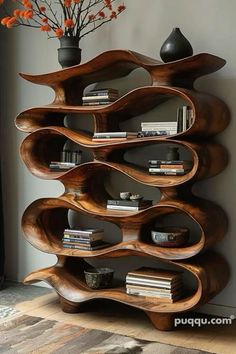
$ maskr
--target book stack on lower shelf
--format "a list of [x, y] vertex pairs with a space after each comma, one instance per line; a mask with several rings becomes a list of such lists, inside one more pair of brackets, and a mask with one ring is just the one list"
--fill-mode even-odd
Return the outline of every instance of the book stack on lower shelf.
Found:
[[171, 271], [160, 269], [161, 270], [144, 267], [137, 270], [129, 272], [126, 277], [126, 293], [130, 295], [142, 296], [149, 297], [157, 298], [159, 301], [172, 303], [180, 299], [183, 294], [182, 274], [179, 272]]
[[107, 200], [107, 209], [110, 210], [130, 211], [136, 211], [144, 209], [150, 207], [152, 204], [152, 200], [142, 200], [144, 199], [138, 200], [121, 200], [117, 199], [119, 200]]
[[193, 164], [192, 161], [188, 160], [149, 160], [149, 174], [154, 175], [183, 175], [187, 173], [187, 172], [191, 170]]
[[117, 89], [111, 88], [106, 88], [102, 89], [96, 89], [92, 90], [85, 94], [84, 95], [82, 98], [82, 105], [85, 106], [104, 105], [110, 104], [119, 98], [119, 93]]
[[83, 250], [87, 251], [91, 251], [103, 248], [109, 246], [109, 244], [104, 242], [103, 243], [104, 231], [103, 229], [81, 229], [77, 230], [71, 229], [66, 229], [65, 228], [64, 233], [62, 240], [62, 244], [64, 248], [75, 249]]

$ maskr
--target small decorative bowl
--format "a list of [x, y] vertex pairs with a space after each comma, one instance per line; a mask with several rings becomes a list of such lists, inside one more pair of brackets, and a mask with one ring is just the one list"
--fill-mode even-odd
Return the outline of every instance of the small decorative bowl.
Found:
[[189, 229], [184, 227], [160, 227], [153, 230], [151, 232], [152, 240], [156, 245], [164, 247], [177, 247], [185, 245], [188, 241], [189, 237]]
[[120, 198], [124, 200], [129, 200], [131, 195], [131, 192], [120, 192]]
[[90, 268], [92, 269], [84, 270], [85, 278], [87, 284], [90, 288], [95, 289], [109, 288], [111, 285], [113, 277], [114, 271], [113, 269], [109, 268]]
[[133, 194], [130, 196], [130, 200], [135, 201], [139, 201], [143, 199], [143, 196], [142, 196], [138, 194]]

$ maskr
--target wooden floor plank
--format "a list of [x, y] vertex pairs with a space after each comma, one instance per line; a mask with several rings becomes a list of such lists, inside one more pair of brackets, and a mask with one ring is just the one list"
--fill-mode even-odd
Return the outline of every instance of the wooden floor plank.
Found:
[[[236, 321], [231, 325], [219, 326], [205, 325], [200, 327], [196, 326], [192, 327], [190, 325], [180, 326], [174, 331], [170, 332], [165, 332], [157, 331], [146, 316], [140, 311], [130, 308], [121, 308], [113, 302], [110, 308], [105, 306], [106, 310], [96, 310], [96, 306], [88, 307], [87, 311], [76, 314], [71, 314], [63, 313], [60, 306], [57, 294], [53, 292], [33, 299], [16, 304], [15, 307], [21, 313], [31, 316], [41, 317], [51, 321], [57, 321], [59, 325], [74, 325], [82, 327], [89, 330], [102, 330], [119, 335], [123, 335], [145, 340], [189, 348], [197, 349], [219, 354], [236, 354]], [[57, 347], [57, 352], [63, 348], [54, 343], [48, 343], [47, 349], [52, 351]], [[41, 351], [36, 354], [45, 354], [45, 346], [43, 346]], [[72, 343], [70, 349], [70, 354], [73, 354], [74, 343]]]

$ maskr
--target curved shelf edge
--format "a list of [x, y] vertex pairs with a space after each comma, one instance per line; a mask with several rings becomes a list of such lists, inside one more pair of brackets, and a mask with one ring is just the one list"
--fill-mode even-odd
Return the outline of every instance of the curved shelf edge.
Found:
[[[56, 127], [48, 127], [39, 129], [25, 138], [21, 145], [20, 151], [21, 157], [30, 172], [38, 177], [44, 179], [59, 180], [69, 189], [77, 189], [78, 185], [86, 184], [86, 182], [98, 169], [105, 174], [110, 171], [116, 171], [140, 183], [151, 186], [161, 188], [178, 186], [182, 184], [214, 176], [221, 172], [226, 166], [228, 162], [228, 156], [225, 148], [221, 145], [217, 143], [201, 143], [177, 140], [172, 139], [166, 140], [159, 139], [137, 138], [133, 142], [113, 143], [109, 145], [96, 148], [87, 134], [74, 132], [66, 128]], [[193, 165], [191, 169], [181, 176], [167, 176], [153, 175], [149, 174], [147, 167], [140, 167], [126, 162], [123, 157], [124, 149], [131, 149], [151, 144], [166, 144], [170, 143], [179, 145], [190, 152], [192, 156]], [[56, 171], [51, 171], [49, 167], [50, 162], [60, 159], [59, 154], [68, 138], [75, 143], [91, 151], [95, 157], [94, 161], [82, 163], [68, 170]], [[214, 155], [220, 155], [221, 159], [213, 160]]]
[[105, 72], [107, 79], [118, 78], [128, 74], [132, 70], [141, 67], [147, 70], [152, 76], [154, 84], [170, 84], [173, 86], [191, 86], [196, 79], [202, 76], [216, 71], [225, 65], [226, 61], [219, 57], [206, 53], [201, 53], [182, 59], [168, 63], [164, 63], [155, 59], [148, 57], [136, 52], [127, 50], [110, 50], [99, 55], [85, 63], [59, 71], [41, 75], [20, 74], [23, 78], [33, 83], [55, 87], [77, 76], [83, 76], [83, 85], [87, 85], [92, 82], [101, 80]]
[[[185, 131], [173, 136], [183, 138], [190, 136], [205, 136], [214, 135], [225, 129], [229, 122], [230, 114], [229, 109], [223, 101], [216, 97], [205, 93], [201, 93], [196, 91], [183, 88], [166, 86], [145, 86], [134, 89], [110, 104], [99, 106], [87, 106], [75, 105], [71, 105], [63, 103], [55, 103], [40, 107], [34, 107], [21, 112], [16, 118], [15, 123], [18, 129], [25, 132], [31, 132], [43, 127], [52, 126], [63, 126], [63, 119], [66, 114], [89, 114], [94, 115], [95, 123], [95, 132], [100, 130], [100, 115], [102, 115], [102, 127], [106, 126], [112, 115], [113, 125], [117, 120], [121, 121], [126, 120], [151, 110], [171, 97], [178, 96], [184, 100], [193, 111], [193, 121], [191, 126]], [[195, 119], [199, 117], [202, 119]], [[168, 138], [171, 136], [165, 136]]]
[[[120, 257], [131, 255], [147, 256], [172, 260], [183, 259], [194, 256], [219, 241], [225, 234], [227, 227], [227, 220], [222, 210], [212, 203], [203, 201], [203, 204], [195, 202], [191, 204], [181, 201], [162, 202], [141, 212], [133, 214], [127, 213], [123, 215], [119, 213], [116, 217], [109, 211], [106, 216], [103, 212], [94, 211], [91, 203], [86, 211], [72, 199], [63, 196], [59, 199], [55, 198], [42, 198], [32, 203], [25, 211], [22, 220], [22, 227], [27, 241], [37, 248], [44, 252], [67, 256], [82, 257]], [[73, 210], [80, 213], [116, 224], [121, 230], [123, 234], [122, 241], [105, 248], [91, 252], [71, 249], [66, 249], [62, 247], [61, 240], [63, 236], [64, 229], [69, 228], [67, 215], [69, 210]], [[197, 224], [200, 230], [200, 239], [195, 243], [186, 247], [170, 248], [159, 247], [149, 243], [151, 239], [146, 242], [140, 239], [142, 226], [156, 220], [163, 215], [178, 212], [184, 213]], [[210, 220], [216, 220], [214, 224]]]
[[88, 288], [83, 279], [83, 273], [86, 263], [80, 259], [77, 268], [80, 272], [76, 275], [68, 269], [66, 265], [59, 262], [59, 266], [55, 266], [43, 269], [32, 273], [25, 278], [25, 283], [33, 283], [39, 281], [45, 281], [53, 287], [61, 297], [73, 304], [76, 308], [80, 303], [96, 299], [109, 299], [123, 303], [145, 311], [165, 313], [175, 313], [187, 311], [207, 302], [220, 291], [224, 288], [228, 281], [229, 277], [229, 267], [221, 256], [208, 253], [207, 258], [201, 257], [197, 257], [193, 260], [182, 262], [167, 262], [173, 265], [192, 274], [196, 278], [198, 286], [196, 291], [188, 297], [173, 303], [161, 302], [154, 298], [150, 298], [146, 302], [146, 298], [134, 296], [126, 294], [125, 289], [121, 287], [97, 290], [92, 290]]

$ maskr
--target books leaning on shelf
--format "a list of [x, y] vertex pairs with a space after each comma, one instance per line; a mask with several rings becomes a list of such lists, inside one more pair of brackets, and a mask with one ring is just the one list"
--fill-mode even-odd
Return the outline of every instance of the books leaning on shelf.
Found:
[[109, 246], [109, 244], [104, 242], [103, 243], [104, 231], [103, 229], [87, 229], [81, 230], [83, 229], [76, 230], [70, 229], [66, 229], [65, 228], [64, 233], [62, 240], [62, 244], [64, 248], [77, 249], [82, 250], [91, 251], [103, 248]]
[[181, 107], [178, 107], [177, 112], [177, 133], [182, 132], [186, 130], [192, 125], [194, 117], [193, 116], [193, 109], [190, 107], [185, 105]]
[[137, 270], [129, 272], [126, 277], [126, 290], [127, 294], [139, 296], [152, 297], [156, 298], [160, 301], [173, 303], [174, 302], [181, 298], [183, 290], [182, 278], [182, 274], [180, 272], [170, 271], [159, 269], [155, 269], [144, 267]]
[[129, 139], [136, 138], [138, 134], [137, 132], [100, 132], [98, 133], [94, 133], [92, 140], [94, 141], [103, 142], [110, 141], [108, 142], [115, 141], [125, 141]]
[[152, 132], [156, 132], [158, 136], [159, 135], [170, 135], [177, 134], [177, 121], [164, 121], [162, 122], [142, 122], [141, 125], [141, 130], [150, 136], [152, 136]]
[[149, 160], [149, 174], [156, 175], [183, 175], [190, 171], [193, 165], [193, 162], [189, 160], [169, 160], [171, 161], [165, 160]]
[[135, 201], [129, 200], [107, 200], [107, 209], [110, 210], [131, 211], [136, 211], [144, 209], [149, 207], [152, 206], [152, 201], [150, 200], [145, 200], [141, 199], [143, 200], [133, 200]]
[[82, 98], [82, 103], [84, 106], [103, 105], [109, 104], [115, 101], [119, 98], [119, 94], [118, 90], [110, 88], [106, 88], [108, 89], [99, 89], [93, 90], [85, 94], [84, 95]]

